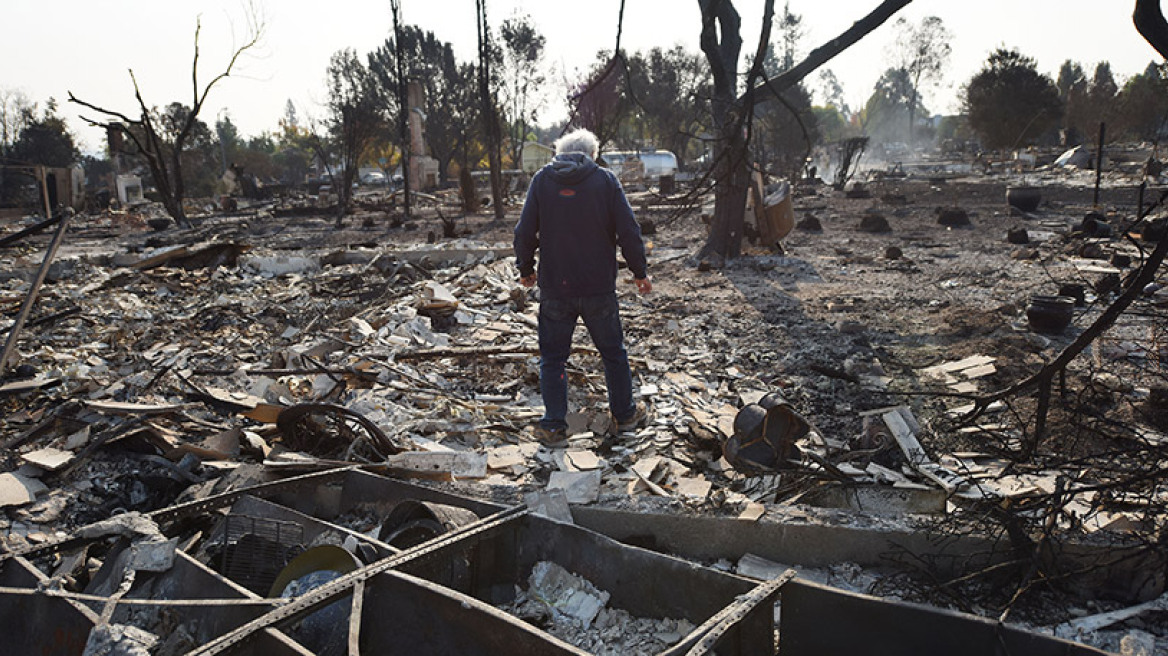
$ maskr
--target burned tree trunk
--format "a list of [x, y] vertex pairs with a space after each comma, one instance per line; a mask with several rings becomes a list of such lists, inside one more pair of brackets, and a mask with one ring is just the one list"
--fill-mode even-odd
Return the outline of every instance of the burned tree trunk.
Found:
[[[699, 254], [699, 259], [736, 257], [740, 252], [750, 168], [746, 153], [748, 141], [742, 129], [746, 124], [745, 109], [780, 94], [868, 34], [912, 0], [885, 0], [879, 6], [840, 35], [810, 53], [802, 62], [780, 75], [750, 88], [738, 99], [733, 99], [737, 52], [742, 44], [738, 34], [739, 20], [730, 0], [698, 0], [703, 15], [702, 48], [710, 64], [715, 83], [714, 115], [720, 139], [715, 147], [715, 212], [708, 241]], [[721, 26], [722, 42], [718, 43], [715, 22]], [[767, 16], [773, 15], [773, 2], [767, 1]], [[735, 59], [728, 58], [732, 51]], [[769, 31], [769, 18], [765, 29]]]
[[[742, 239], [743, 217], [749, 181], [749, 164], [747, 160], [747, 142], [741, 130], [744, 117], [740, 101], [736, 97], [737, 63], [742, 43], [739, 33], [741, 18], [731, 2], [720, 0], [699, 0], [703, 21], [701, 36], [701, 47], [709, 63], [714, 81], [713, 116], [718, 135], [714, 151], [715, 159], [714, 172], [717, 183], [715, 198], [715, 211], [707, 243], [699, 254], [699, 260], [712, 257], [731, 258], [739, 256]], [[773, 6], [773, 0], [768, 0], [768, 6]]]

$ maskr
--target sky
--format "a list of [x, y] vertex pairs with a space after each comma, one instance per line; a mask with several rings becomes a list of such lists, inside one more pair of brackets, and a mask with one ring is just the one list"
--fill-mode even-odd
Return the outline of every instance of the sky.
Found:
[[[103, 146], [103, 134], [83, 120], [100, 116], [66, 100], [71, 92], [82, 100], [133, 116], [138, 113], [128, 70], [133, 69], [146, 102], [155, 106], [192, 102], [192, 61], [196, 23], [201, 22], [198, 69], [200, 86], [219, 74], [247, 31], [247, 5], [241, 0], [191, 0], [184, 2], [149, 0], [59, 0], [47, 5], [39, 0], [4, 0], [0, 15], [0, 93], [17, 92], [42, 105], [53, 97], [85, 152], [96, 152]], [[982, 67], [988, 55], [998, 47], [1014, 48], [1037, 60], [1039, 71], [1055, 77], [1062, 61], [1077, 60], [1090, 75], [1098, 61], [1109, 61], [1118, 81], [1140, 72], [1159, 56], [1131, 26], [1132, 0], [914, 0], [896, 16], [825, 66], [839, 78], [851, 107], [861, 107], [889, 62], [889, 49], [895, 34], [892, 24], [898, 16], [917, 24], [924, 16], [938, 16], [953, 34], [952, 52], [943, 83], [923, 90], [925, 103], [932, 113], [956, 113], [961, 85]], [[210, 125], [225, 111], [245, 136], [275, 130], [291, 99], [301, 117], [323, 115], [325, 69], [333, 52], [350, 47], [362, 56], [383, 44], [393, 29], [388, 0], [342, 0], [310, 3], [299, 0], [254, 0], [265, 27], [261, 45], [239, 61], [232, 75], [211, 89], [202, 117]], [[486, 0], [490, 25], [524, 12], [547, 38], [546, 60], [555, 70], [551, 80], [576, 79], [594, 60], [596, 51], [615, 47], [621, 0], [598, 0], [572, 4], [545, 0]], [[680, 44], [698, 52], [700, 13], [697, 0], [626, 0], [621, 45], [629, 52]], [[476, 55], [475, 0], [401, 0], [403, 22], [418, 26], [451, 43], [459, 60], [472, 60]], [[879, 0], [788, 0], [789, 11], [802, 16], [804, 32], [800, 56], [823, 44], [879, 5]], [[755, 52], [765, 0], [733, 0], [742, 18], [743, 52]], [[559, 84], [550, 84], [541, 122], [549, 123], [567, 116]], [[776, 12], [781, 12], [785, 0], [776, 0]]]

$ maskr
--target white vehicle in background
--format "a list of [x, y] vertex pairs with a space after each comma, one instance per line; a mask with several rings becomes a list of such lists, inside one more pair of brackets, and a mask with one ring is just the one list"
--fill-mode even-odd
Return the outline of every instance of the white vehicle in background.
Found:
[[602, 152], [600, 156], [607, 166], [620, 178], [624, 172], [627, 163], [634, 158], [639, 158], [643, 169], [643, 174], [645, 181], [657, 181], [661, 176], [676, 175], [678, 164], [675, 154], [666, 150], [644, 151], [616, 151]]

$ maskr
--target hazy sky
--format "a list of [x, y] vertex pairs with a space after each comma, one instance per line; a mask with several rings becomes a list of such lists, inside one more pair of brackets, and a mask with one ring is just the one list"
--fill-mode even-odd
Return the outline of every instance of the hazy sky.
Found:
[[[147, 102], [160, 106], [176, 101], [192, 103], [191, 66], [196, 21], [201, 17], [200, 83], [217, 75], [246, 30], [242, 0], [194, 0], [187, 2], [148, 0], [59, 0], [48, 4], [35, 0], [4, 0], [0, 24], [0, 91], [19, 91], [38, 104], [56, 97], [62, 113], [87, 150], [100, 148], [103, 137], [80, 118], [94, 113], [66, 101], [69, 90], [81, 99], [132, 115], [138, 114], [128, 70], [133, 69]], [[956, 111], [958, 91], [997, 46], [1013, 47], [1037, 60], [1041, 71], [1053, 76], [1066, 58], [1080, 62], [1090, 75], [1096, 62], [1107, 59], [1120, 82], [1159, 57], [1131, 26], [1132, 0], [915, 0], [898, 14], [915, 23], [928, 14], [938, 16], [954, 34], [949, 71], [942, 86], [925, 90], [926, 107], [937, 114]], [[346, 47], [364, 55], [384, 42], [392, 27], [388, 0], [345, 0], [311, 3], [300, 0], [270, 0], [260, 5], [267, 30], [261, 48], [238, 64], [236, 74], [212, 89], [202, 117], [211, 125], [224, 107], [245, 136], [275, 129], [290, 98], [302, 116], [322, 114], [324, 70], [332, 53]], [[620, 0], [569, 3], [540, 0], [487, 0], [489, 21], [495, 26], [518, 11], [527, 13], [547, 38], [547, 61], [558, 69], [554, 79], [573, 78], [591, 63], [598, 49], [614, 47]], [[697, 0], [626, 0], [622, 46], [631, 51], [682, 44], [696, 51], [701, 26]], [[404, 22], [420, 26], [454, 45], [456, 56], [467, 61], [475, 56], [475, 0], [401, 0]], [[887, 49], [893, 38], [892, 20], [826, 65], [842, 81], [850, 105], [861, 106], [887, 63]], [[832, 38], [879, 4], [879, 0], [789, 0], [790, 11], [803, 17], [802, 55]], [[743, 19], [744, 52], [755, 51], [764, 0], [733, 0]], [[563, 118], [566, 110], [558, 100], [545, 106], [544, 119]], [[558, 98], [562, 93], [557, 82], [548, 89]], [[784, 0], [776, 0], [776, 11], [781, 13]]]

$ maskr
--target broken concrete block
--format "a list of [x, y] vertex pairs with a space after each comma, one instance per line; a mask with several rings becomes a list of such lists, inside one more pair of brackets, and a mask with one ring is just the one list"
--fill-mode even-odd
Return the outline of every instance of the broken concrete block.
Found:
[[596, 469], [600, 469], [605, 465], [605, 460], [599, 457], [593, 452], [589, 450], [577, 449], [568, 449], [563, 454], [564, 471], [588, 471]]
[[533, 513], [564, 523], [574, 523], [567, 498], [560, 489], [551, 491], [534, 491], [523, 496], [524, 503]]
[[36, 479], [27, 477], [14, 473], [2, 473], [0, 477], [0, 507], [19, 506], [35, 501], [37, 495], [46, 491], [48, 487]]
[[601, 471], [597, 469], [584, 472], [566, 472], [558, 471], [552, 473], [546, 491], [562, 490], [569, 503], [586, 504], [598, 501], [601, 478]]
[[469, 452], [407, 452], [393, 455], [386, 459], [386, 463], [391, 469], [406, 473], [415, 473], [424, 477], [447, 478], [485, 478], [487, 473], [488, 457], [484, 454]]
[[74, 454], [68, 451], [64, 451], [56, 448], [48, 447], [24, 454], [21, 456], [24, 461], [47, 471], [56, 471], [66, 466], [72, 461]]
[[650, 456], [652, 457], [642, 458], [632, 465], [632, 469], [638, 476], [648, 481], [653, 480], [655, 472], [663, 462], [664, 458], [657, 456]]
[[459, 302], [450, 290], [440, 283], [431, 280], [426, 282], [423, 289], [424, 299], [423, 307], [427, 309], [435, 309], [454, 308], [458, 306]]
[[523, 453], [518, 445], [507, 445], [505, 446], [489, 449], [487, 453], [487, 465], [489, 469], [496, 470], [510, 470], [514, 467], [523, 465], [526, 461], [526, 457]]
[[756, 521], [762, 517], [766, 512], [766, 508], [764, 504], [753, 502], [748, 502], [743, 510], [739, 513], [738, 518], [747, 521]]
[[585, 628], [589, 627], [600, 611], [607, 603], [610, 597], [610, 593], [598, 590], [592, 583], [583, 578], [569, 572], [559, 565], [546, 561], [541, 561], [535, 565], [529, 578], [529, 595], [543, 601], [556, 613], [565, 615], [579, 621]]
[[738, 562], [736, 570], [739, 575], [762, 580], [769, 580], [777, 578], [786, 572], [790, 567], [747, 552]]
[[678, 478], [675, 488], [679, 496], [693, 498], [704, 499], [709, 493], [712, 487], [712, 483], [704, 479], [696, 478]]
[[130, 558], [128, 567], [136, 571], [163, 572], [168, 570], [173, 566], [178, 538], [168, 540], [160, 538], [152, 537], [132, 542], [130, 549]]

